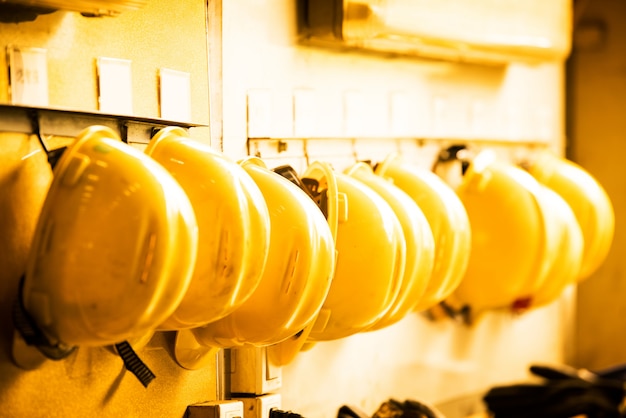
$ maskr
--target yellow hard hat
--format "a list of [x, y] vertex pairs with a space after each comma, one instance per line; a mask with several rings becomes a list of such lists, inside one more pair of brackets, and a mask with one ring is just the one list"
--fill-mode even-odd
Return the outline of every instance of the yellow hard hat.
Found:
[[424, 213], [433, 234], [435, 245], [435, 257], [433, 271], [425, 292], [415, 309], [419, 311], [428, 309], [442, 301], [451, 294], [459, 284], [466, 270], [470, 254], [471, 231], [467, 214], [461, 202], [450, 186], [431, 171], [403, 162], [398, 155], [392, 154], [376, 167], [375, 173], [392, 181], [394, 185], [398, 187], [410, 196]]
[[568, 285], [576, 282], [582, 264], [584, 247], [584, 241], [581, 229], [571, 208], [561, 196], [547, 187], [542, 185], [541, 190], [542, 197], [550, 211], [546, 220], [547, 224], [556, 227], [556, 234], [553, 240], [556, 244], [556, 252], [545, 273], [545, 279], [533, 293], [530, 307], [537, 307], [545, 305], [557, 299]]
[[433, 271], [435, 250], [433, 234], [427, 220], [419, 206], [404, 192], [390, 182], [375, 174], [372, 168], [364, 163], [357, 163], [348, 169], [346, 173], [374, 190], [392, 207], [401, 224], [406, 244], [406, 254], [405, 271], [401, 289], [391, 308], [387, 313], [372, 326], [371, 330], [379, 329], [393, 324], [401, 319], [418, 304], [425, 291]]
[[24, 272], [26, 267], [26, 261], [39, 215], [52, 180], [52, 171], [50, 166], [46, 161], [46, 154], [33, 135], [9, 132], [0, 132], [0, 140], [2, 144], [2, 169], [5, 176], [2, 185], [2, 192], [0, 196], [0, 205], [3, 209], [2, 224], [3, 236], [12, 238], [0, 240], [0, 251], [4, 254], [3, 271], [3, 277], [7, 279], [21, 276]]
[[179, 185], [164, 168], [141, 152], [122, 142], [110, 128], [94, 126], [84, 130], [62, 156], [54, 170], [54, 177], [43, 206], [36, 229], [20, 298], [23, 309], [50, 341], [67, 346], [103, 346], [137, 338], [151, 332], [175, 311], [189, 285], [196, 258], [198, 237], [196, 219], [189, 200]]
[[539, 200], [540, 184], [524, 170], [512, 164], [496, 160], [494, 152], [482, 151], [470, 164], [456, 192], [467, 210], [472, 230], [472, 249], [467, 269], [462, 281], [453, 294], [454, 301], [471, 307], [475, 314], [485, 309], [510, 307], [515, 301], [531, 297], [545, 277], [541, 270], [546, 268], [547, 234], [541, 204]]
[[270, 227], [269, 213], [263, 196], [257, 185], [241, 166], [215, 151], [207, 145], [189, 138], [186, 130], [176, 127], [168, 127], [158, 132], [144, 151], [168, 170], [185, 191], [194, 209], [199, 229], [198, 255], [191, 283], [185, 296], [173, 315], [158, 327], [163, 330], [173, 330], [200, 326], [217, 320], [229, 314], [249, 298], [260, 282], [268, 255]]
[[588, 277], [596, 271], [606, 258], [610, 249], [614, 235], [615, 219], [613, 208], [609, 197], [604, 189], [593, 176], [578, 164], [556, 155], [548, 150], [544, 150], [530, 164], [529, 171], [534, 177], [560, 195], [571, 207], [581, 228], [584, 240], [584, 248], [582, 265], [578, 277], [579, 281]]
[[326, 341], [346, 337], [369, 328], [385, 317], [402, 288], [406, 255], [406, 246], [401, 224], [389, 204], [369, 187], [347, 175], [335, 172], [328, 163], [314, 162], [303, 172], [302, 179], [305, 184], [310, 185], [313, 195], [325, 193], [328, 201], [328, 221], [335, 234], [337, 254], [336, 270], [330, 290], [308, 337], [310, 341]]
[[306, 193], [288, 180], [268, 169], [263, 161], [255, 157], [250, 157], [241, 162], [242, 166], [258, 185], [266, 201], [269, 210], [271, 227], [269, 253], [265, 270], [259, 285], [250, 297], [238, 308], [228, 316], [202, 327], [191, 329], [200, 344], [207, 346], [230, 347], [246, 344], [261, 346], [277, 343], [301, 331], [317, 314], [329, 291], [335, 267], [335, 246], [329, 226], [320, 210]]
[[[571, 210], [568, 206], [559, 196], [543, 185], [539, 184], [539, 188], [529, 189], [533, 194], [539, 207], [542, 219], [543, 235], [543, 249], [541, 258], [535, 273], [531, 274], [519, 291], [519, 296], [511, 303], [511, 309], [518, 314], [540, 305], [539, 301], [544, 300], [541, 304], [545, 304], [545, 299], [550, 298], [553, 291], [562, 291], [568, 278], [573, 271], [577, 272], [580, 267], [580, 260], [576, 259], [571, 261], [567, 266], [560, 265], [574, 248], [578, 247], [575, 231], [568, 231], [568, 222]], [[570, 236], [572, 241], [566, 244], [562, 241]], [[574, 218], [573, 228], [580, 230]]]

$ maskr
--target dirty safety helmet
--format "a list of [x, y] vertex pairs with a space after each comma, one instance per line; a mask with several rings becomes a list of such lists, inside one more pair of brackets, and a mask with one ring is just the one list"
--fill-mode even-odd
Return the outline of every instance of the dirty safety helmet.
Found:
[[249, 157], [240, 163], [243, 168], [252, 178], [263, 193], [270, 215], [270, 244], [266, 267], [259, 285], [250, 297], [231, 314], [215, 322], [191, 330], [200, 345], [228, 348], [246, 344], [263, 346], [277, 343], [301, 331], [317, 314], [328, 293], [335, 268], [335, 246], [329, 226], [320, 210], [306, 193], [284, 177], [269, 170], [264, 162], [256, 157]]
[[392, 208], [401, 224], [406, 246], [406, 256], [404, 276], [400, 291], [392, 306], [383, 317], [376, 322], [369, 330], [376, 330], [394, 324], [415, 308], [425, 291], [433, 271], [435, 250], [433, 234], [427, 220], [419, 206], [404, 192], [390, 182], [375, 174], [371, 166], [361, 162], [350, 167], [345, 173], [356, 179], [369, 187], [382, 197]]
[[336, 173], [328, 163], [316, 161], [307, 168], [301, 178], [289, 171], [281, 173], [300, 187], [308, 191], [326, 217], [336, 243], [337, 257], [336, 269], [330, 291], [318, 315], [297, 334], [278, 344], [268, 347], [268, 354], [273, 364], [288, 365], [299, 353], [310, 348], [318, 341], [336, 340], [372, 328], [391, 310], [402, 288], [406, 255], [406, 245], [400, 223], [390, 206], [368, 186], [344, 174]]
[[530, 307], [540, 307], [556, 300], [567, 286], [576, 282], [582, 265], [584, 246], [583, 234], [572, 209], [562, 197], [546, 186], [541, 185], [542, 198], [550, 211], [546, 220], [548, 225], [553, 225], [556, 229], [555, 241], [556, 245], [556, 252], [545, 273], [545, 279], [533, 293], [530, 303]]
[[269, 246], [270, 223], [267, 206], [259, 188], [241, 166], [204, 144], [190, 138], [186, 130], [178, 127], [169, 127], [158, 131], [144, 152], [167, 169], [185, 191], [194, 209], [198, 225], [198, 254], [191, 283], [183, 299], [172, 316], [159, 326], [159, 330], [173, 330], [196, 327], [215, 321], [231, 313], [249, 297], [259, 284], [266, 263]]
[[106, 346], [138, 338], [153, 331], [175, 311], [189, 285], [196, 258], [198, 234], [195, 216], [189, 200], [179, 185], [164, 168], [141, 152], [122, 142], [110, 128], [93, 126], [82, 131], [64, 153], [54, 169], [54, 178], [47, 194], [37, 226], [19, 298], [21, 309], [20, 319], [39, 329], [45, 335], [47, 353], [79, 346]]
[[470, 255], [471, 230], [468, 217], [463, 205], [451, 187], [432, 171], [403, 162], [399, 154], [391, 154], [374, 169], [376, 174], [392, 181], [394, 185], [398, 187], [410, 196], [423, 212], [431, 228], [433, 234], [435, 246], [435, 257], [433, 271], [425, 292], [415, 308], [418, 311], [426, 310], [436, 305], [450, 295], [459, 284], [467, 267]]
[[[339, 339], [366, 330], [383, 318], [392, 306], [403, 286], [406, 245], [400, 222], [390, 206], [383, 198], [366, 185], [344, 174], [335, 172], [328, 163], [313, 162], [302, 175], [303, 182], [309, 186], [314, 196], [325, 193], [329, 209], [328, 221], [335, 234], [337, 257], [336, 270], [329, 293], [308, 335], [309, 341], [323, 341]], [[330, 210], [336, 210], [336, 216], [330, 216]]]
[[582, 265], [578, 277], [578, 281], [584, 280], [596, 271], [606, 258], [610, 249], [613, 239], [615, 226], [615, 217], [611, 201], [605, 190], [595, 178], [580, 165], [559, 156], [548, 150], [543, 150], [534, 160], [530, 162], [529, 171], [539, 182], [549, 187], [561, 196], [571, 207], [581, 228], [584, 240], [584, 248]]
[[510, 307], [518, 299], [530, 297], [543, 278], [541, 273], [546, 255], [546, 230], [542, 208], [539, 201], [540, 185], [533, 177], [517, 166], [497, 159], [492, 151], [487, 150], [480, 153], [471, 161], [459, 187], [457, 193], [467, 212], [472, 230], [472, 249], [468, 266], [463, 279], [449, 300], [471, 308], [473, 313], [478, 313], [486, 309]]

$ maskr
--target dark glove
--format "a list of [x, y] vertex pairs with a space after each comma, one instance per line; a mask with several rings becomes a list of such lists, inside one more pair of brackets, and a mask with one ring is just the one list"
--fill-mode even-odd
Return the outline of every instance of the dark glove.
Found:
[[373, 416], [373, 418], [442, 418], [442, 415], [431, 407], [423, 403], [413, 400], [407, 400], [402, 403], [393, 399], [391, 399], [382, 404]]
[[337, 418], [370, 418], [368, 414], [365, 413], [359, 409], [353, 406], [349, 405], [343, 405], [338, 412]]
[[536, 384], [519, 384], [507, 386], [501, 386], [490, 389], [483, 399], [489, 410], [493, 413], [495, 418], [520, 418], [524, 417], [543, 418], [569, 418], [573, 416], [584, 414], [591, 418], [621, 418], [620, 407], [626, 394], [623, 383], [620, 381], [603, 378], [585, 370], [561, 367], [532, 366], [530, 370], [533, 374], [544, 378], [544, 382]]
[[[388, 401], [382, 403], [371, 418], [445, 418], [433, 408], [423, 403], [413, 400], [408, 400], [401, 402], [390, 398]], [[339, 409], [337, 418], [369, 418], [369, 416], [360, 410], [352, 406], [344, 405]]]

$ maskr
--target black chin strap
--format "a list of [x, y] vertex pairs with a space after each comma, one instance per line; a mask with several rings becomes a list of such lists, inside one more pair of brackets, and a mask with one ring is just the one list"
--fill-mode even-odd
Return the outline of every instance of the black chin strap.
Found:
[[44, 141], [42, 136], [38, 113], [34, 109], [28, 113], [30, 120], [33, 133], [35, 134], [42, 148], [46, 153], [48, 162], [53, 170], [59, 160], [67, 148], [68, 147], [61, 147], [57, 149], [49, 150], [46, 145]]
[[[61, 360], [67, 357], [78, 348], [75, 346], [69, 346], [58, 341], [53, 343], [37, 325], [35, 320], [30, 315], [25, 308], [23, 302], [23, 297], [24, 275], [20, 279], [18, 293], [18, 297], [13, 306], [13, 318], [14, 326], [26, 343], [27, 345], [36, 347], [46, 357], [53, 360]], [[145, 388], [155, 377], [154, 373], [146, 366], [135, 352], [127, 341], [125, 341], [114, 345], [127, 370], [134, 374]]]
[[52, 342], [37, 325], [35, 321], [26, 310], [23, 304], [23, 297], [24, 275], [20, 279], [18, 293], [18, 297], [13, 306], [13, 321], [16, 329], [25, 341], [27, 345], [34, 346], [48, 358], [54, 360], [60, 360], [65, 358], [71, 354], [76, 348], [75, 346], [69, 346], [59, 342]]
[[127, 341], [115, 344], [118, 353], [122, 359], [127, 370], [134, 374], [144, 387], [147, 387], [150, 382], [156, 377], [152, 371], [147, 367], [135, 352]]

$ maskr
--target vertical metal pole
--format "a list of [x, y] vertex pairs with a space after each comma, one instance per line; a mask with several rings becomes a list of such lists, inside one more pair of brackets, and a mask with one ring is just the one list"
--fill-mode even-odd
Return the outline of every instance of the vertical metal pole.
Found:
[[[208, 79], [209, 90], [208, 94], [209, 106], [209, 126], [211, 146], [223, 152], [223, 126], [222, 122], [223, 112], [222, 53], [222, 0], [206, 0], [206, 14], [207, 18], [206, 25], [207, 47]], [[216, 356], [215, 366], [216, 376], [216, 400], [230, 399], [229, 381], [227, 382], [229, 357], [224, 355], [226, 350], [219, 350]]]
[[228, 370], [227, 364], [228, 360], [225, 356], [226, 350], [222, 349], [217, 352], [216, 357], [215, 367], [216, 373], [216, 400], [225, 400], [230, 398], [229, 387], [226, 381], [226, 378], [228, 374]]
[[206, 28], [208, 60], [209, 109], [209, 117], [211, 146], [223, 152], [223, 89], [222, 66], [222, 0], [207, 0], [206, 6], [207, 24]]

